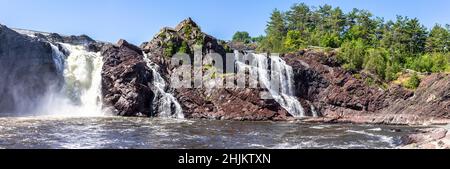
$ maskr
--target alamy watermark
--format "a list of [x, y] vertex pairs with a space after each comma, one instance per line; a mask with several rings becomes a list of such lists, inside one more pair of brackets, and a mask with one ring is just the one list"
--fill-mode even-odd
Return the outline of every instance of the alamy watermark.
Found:
[[171, 57], [171, 66], [175, 67], [170, 78], [172, 88], [205, 88], [209, 89], [218, 88], [236, 89], [253, 88], [251, 89], [264, 88], [271, 92], [262, 92], [261, 97], [264, 99], [271, 99], [274, 94], [292, 94], [292, 68], [281, 59], [277, 53], [269, 54], [258, 54], [250, 53], [244, 54], [239, 52], [229, 53], [224, 57], [217, 53], [209, 53], [204, 56], [201, 48], [195, 48], [193, 57], [185, 53], [178, 53]]

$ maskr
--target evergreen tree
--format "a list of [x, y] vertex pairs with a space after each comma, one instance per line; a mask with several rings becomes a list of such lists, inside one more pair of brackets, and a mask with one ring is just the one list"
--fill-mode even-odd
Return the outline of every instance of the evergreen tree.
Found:
[[385, 21], [381, 18], [374, 17], [373, 14], [366, 10], [355, 9], [345, 14], [339, 7], [335, 8], [329, 5], [325, 5], [317, 7], [309, 6], [304, 3], [294, 4], [289, 10], [284, 13], [276, 9], [272, 13], [266, 29], [266, 36], [260, 39], [260, 43], [258, 43], [258, 50], [265, 52], [292, 52], [310, 46], [317, 46], [324, 47], [339, 48], [337, 58], [345, 69], [355, 72], [359, 71], [363, 69], [388, 81], [395, 80], [402, 69], [411, 69], [423, 72], [435, 72], [450, 71], [450, 25], [443, 26], [437, 25], [430, 32], [421, 24], [417, 18], [411, 19], [407, 17], [399, 16], [393, 21]]
[[309, 32], [313, 23], [311, 23], [311, 11], [309, 7], [304, 3], [300, 3], [302, 4], [294, 4], [291, 8], [291, 10], [286, 13], [286, 18], [289, 31], [290, 30], [296, 30], [302, 32]]
[[343, 63], [343, 67], [347, 70], [355, 72], [361, 70], [363, 66], [364, 62], [364, 58], [366, 55], [366, 47], [362, 39], [358, 39], [358, 40], [347, 41], [343, 43], [338, 56], [338, 60], [342, 63]]
[[235, 33], [232, 39], [232, 41], [236, 42], [249, 43], [253, 40], [252, 39], [249, 34], [249, 33], [244, 31], [242, 32], [239, 31]]
[[353, 11], [348, 14], [347, 21], [346, 20], [347, 26], [347, 30], [345, 33], [345, 39], [350, 40], [362, 39], [368, 44], [375, 44], [376, 38], [377, 40], [376, 32], [377, 28], [378, 28], [381, 21], [372, 19], [373, 15], [369, 11], [363, 10], [353, 9]]
[[377, 48], [375, 49], [369, 49], [366, 56], [365, 61], [364, 67], [367, 71], [372, 73], [378, 76], [379, 78], [384, 79], [385, 79], [386, 75], [387, 61], [387, 57], [388, 53], [385, 49], [381, 48]]
[[427, 38], [426, 45], [426, 51], [429, 52], [447, 52], [449, 51], [450, 33], [448, 30], [438, 24], [434, 26], [430, 33], [429, 37]]
[[414, 19], [408, 21], [406, 24], [405, 32], [406, 32], [408, 40], [406, 44], [409, 51], [411, 55], [418, 54], [425, 52], [425, 45], [428, 33], [425, 26], [421, 25], [418, 19], [414, 17]]
[[270, 20], [267, 25], [266, 33], [267, 35], [266, 39], [262, 41], [262, 46], [261, 46], [263, 51], [279, 53], [284, 51], [283, 49], [283, 45], [284, 37], [285, 37], [287, 33], [286, 24], [284, 18], [284, 14], [280, 11], [276, 9], [272, 12], [272, 13]]

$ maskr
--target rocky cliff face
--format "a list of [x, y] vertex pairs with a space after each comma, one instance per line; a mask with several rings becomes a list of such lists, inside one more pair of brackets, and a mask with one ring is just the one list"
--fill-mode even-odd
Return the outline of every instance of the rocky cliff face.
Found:
[[31, 112], [39, 103], [44, 94], [53, 87], [57, 87], [61, 80], [57, 75], [56, 66], [53, 59], [52, 50], [51, 46], [48, 43], [37, 40], [18, 33], [0, 24], [0, 113], [26, 113]]
[[105, 106], [111, 110], [114, 114], [124, 116], [151, 116], [153, 112], [152, 108], [152, 104], [154, 96], [153, 87], [151, 83], [153, 79], [152, 73], [144, 59], [141, 49], [135, 46], [130, 44], [124, 40], [120, 40], [117, 45], [110, 45], [106, 46], [102, 49], [102, 53], [104, 64], [102, 72], [102, 92]]
[[[231, 120], [284, 120], [288, 118], [288, 114], [275, 100], [264, 100], [260, 99], [260, 94], [264, 89], [233, 89], [215, 88], [211, 89], [199, 88], [181, 88], [174, 90], [174, 93], [183, 108], [184, 115], [189, 118], [201, 118]], [[164, 28], [149, 42], [142, 44], [141, 47], [145, 52], [149, 54], [151, 60], [160, 66], [161, 72], [165, 77], [167, 81], [174, 71], [181, 68], [172, 66], [170, 62], [171, 56], [179, 51], [190, 55], [192, 61], [194, 52], [197, 48], [201, 49], [201, 53], [203, 56], [210, 53], [217, 53], [221, 55], [225, 61], [226, 53], [232, 53], [226, 43], [202, 32], [200, 28], [192, 19], [188, 18], [174, 28]], [[224, 75], [212, 76], [213, 78], [202, 81], [205, 84], [223, 80]], [[200, 73], [205, 73], [204, 70], [200, 70]], [[184, 71], [192, 72], [192, 69]]]
[[[12, 29], [15, 31], [20, 34], [29, 36], [36, 40], [44, 42], [48, 42], [58, 46], [58, 48], [62, 49], [62, 47], [57, 43], [64, 43], [73, 45], [77, 45], [86, 46], [87, 51], [95, 52], [99, 52], [103, 46], [107, 45], [108, 43], [96, 41], [86, 35], [80, 35], [78, 36], [74, 35], [66, 36], [55, 33], [51, 33], [35, 31], [23, 29]], [[66, 55], [68, 54], [67, 52]]]
[[[355, 78], [352, 74], [342, 69], [335, 57], [336, 52], [318, 52], [314, 50], [306, 50], [296, 53], [286, 54], [283, 58], [294, 70], [296, 95], [305, 109], [308, 116], [318, 113], [321, 118], [309, 119], [305, 121], [344, 122], [367, 123], [410, 124], [439, 123], [444, 122], [449, 118], [450, 111], [449, 100], [449, 75], [441, 74], [436, 74], [423, 79], [421, 86], [415, 91], [407, 90], [400, 86], [393, 85], [386, 89], [381, 89], [377, 87], [367, 85], [363, 80]], [[284, 120], [289, 119], [289, 115], [279, 104], [272, 100], [260, 100], [260, 94], [264, 89], [185, 89], [176, 89], [174, 93], [179, 100], [187, 117], [196, 118], [228, 119], [237, 120]], [[152, 40], [142, 45], [143, 50], [150, 55], [150, 59], [162, 67], [163, 74], [167, 79], [178, 68], [170, 65], [171, 55], [180, 52], [188, 53], [191, 57], [197, 45], [202, 45], [202, 54], [213, 52], [223, 53], [229, 52], [228, 47], [208, 35], [202, 33], [197, 24], [189, 18], [179, 24], [175, 29], [165, 28]], [[209, 83], [222, 80], [216, 77], [203, 83]]]
[[308, 50], [297, 53], [288, 54], [283, 57], [288, 63], [293, 66], [295, 74], [296, 94], [299, 98], [305, 104], [313, 105], [325, 118], [317, 120], [321, 121], [347, 122], [364, 123], [414, 124], [443, 123], [449, 119], [450, 109], [450, 75], [446, 74], [434, 74], [423, 79], [419, 88], [415, 91], [405, 89], [401, 86], [395, 85], [390, 86], [387, 90], [367, 85], [364, 81], [354, 77], [349, 73], [343, 70], [336, 61], [334, 52], [326, 53]]

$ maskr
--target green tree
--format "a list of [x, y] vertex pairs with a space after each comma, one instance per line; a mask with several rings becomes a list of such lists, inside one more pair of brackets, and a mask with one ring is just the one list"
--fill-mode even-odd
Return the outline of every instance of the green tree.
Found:
[[398, 77], [398, 73], [401, 69], [400, 64], [399, 66], [398, 62], [391, 62], [391, 61], [387, 63], [386, 67], [385, 76], [385, 80], [389, 82], [390, 81], [396, 80]]
[[341, 42], [340, 43], [340, 38], [339, 34], [335, 33], [324, 33], [320, 38], [319, 42], [319, 46], [324, 47], [338, 48], [339, 47]]
[[388, 53], [385, 49], [381, 48], [377, 48], [375, 49], [370, 49], [367, 51], [367, 55], [365, 59], [365, 63], [364, 66], [365, 70], [366, 70], [376, 75], [382, 79], [384, 79], [386, 78], [387, 58]]
[[450, 63], [449, 60], [449, 56], [447, 56], [443, 53], [433, 53], [429, 54], [425, 54], [416, 59], [411, 59], [409, 65], [408, 63], [408, 68], [421, 72], [430, 72], [434, 73], [446, 71]]
[[258, 39], [258, 51], [269, 52], [291, 52], [309, 46], [317, 46], [324, 47], [339, 48], [338, 59], [344, 68], [356, 73], [363, 69], [374, 74], [387, 81], [395, 80], [402, 69], [411, 69], [423, 72], [435, 72], [450, 71], [450, 48], [450, 25], [443, 26], [437, 25], [430, 32], [421, 24], [417, 18], [411, 19], [407, 17], [399, 16], [394, 20], [386, 21], [382, 18], [376, 17], [370, 12], [366, 10], [354, 9], [348, 13], [344, 14], [340, 8], [334, 8], [329, 5], [325, 5], [317, 7], [309, 6], [304, 3], [292, 5], [288, 11], [284, 12], [275, 9], [272, 13], [266, 29], [266, 37]]
[[[293, 48], [297, 48], [299, 47], [298, 43], [301, 43], [302, 46], [306, 46], [306, 44], [310, 44], [311, 34], [312, 31], [314, 31], [315, 25], [313, 22], [312, 17], [313, 12], [309, 6], [304, 3], [299, 3], [301, 4], [295, 4], [291, 7], [289, 11], [286, 12], [286, 19], [287, 27], [289, 31], [296, 31], [294, 32], [288, 33], [285, 42], [289, 43], [293, 42], [298, 46]], [[287, 45], [289, 49], [286, 50], [292, 50], [292, 46]], [[298, 38], [299, 39], [293, 39], [294, 36]]]
[[450, 34], [449, 30], [446, 29], [440, 25], [436, 24], [431, 31], [429, 36], [426, 41], [426, 48], [427, 52], [448, 52], [450, 47]]
[[400, 63], [400, 65], [404, 65], [408, 60], [410, 58], [416, 58], [422, 54], [425, 50], [425, 44], [427, 36], [427, 32], [425, 27], [420, 24], [417, 19], [410, 19], [407, 17], [397, 16], [396, 22], [389, 21], [384, 27], [383, 36], [381, 40], [381, 46], [387, 49], [390, 53], [391, 57], [391, 61]]
[[325, 6], [320, 6], [318, 10], [314, 12], [317, 20], [315, 24], [317, 24], [313, 32], [313, 36], [311, 38], [317, 40], [312, 45], [318, 45], [324, 47], [329, 47], [336, 48], [340, 46], [341, 39], [340, 35], [344, 29], [345, 25], [345, 16], [340, 8], [334, 8], [329, 5], [323, 5]]
[[243, 32], [239, 31], [235, 33], [232, 39], [232, 41], [236, 42], [249, 43], [253, 40], [252, 39], [249, 34], [248, 32], [242, 31]]
[[366, 54], [366, 47], [362, 39], [358, 39], [358, 40], [347, 41], [342, 44], [340, 51], [338, 55], [338, 60], [342, 62], [345, 69], [353, 72], [361, 70], [363, 66], [364, 60], [364, 58]]
[[377, 44], [378, 39], [377, 33], [379, 32], [378, 29], [383, 21], [383, 20], [378, 18], [376, 19], [372, 19], [373, 15], [369, 11], [363, 10], [353, 9], [347, 16], [346, 18], [347, 28], [344, 34], [344, 39], [349, 40], [364, 39], [365, 43], [373, 46], [373, 45]]
[[256, 37], [252, 37], [252, 42], [255, 43], [261, 43], [262, 41], [265, 37], [262, 35]]
[[285, 38], [284, 47], [287, 51], [296, 51], [305, 46], [305, 42], [302, 38], [301, 32], [297, 30], [291, 30], [287, 33], [287, 37]]
[[309, 31], [310, 27], [312, 26], [311, 19], [311, 10], [309, 6], [304, 3], [299, 3], [301, 4], [294, 4], [288, 12], [286, 13], [287, 25], [290, 30], [296, 30], [301, 32], [305, 32]]
[[428, 34], [426, 27], [420, 24], [419, 20], [416, 18], [413, 19], [408, 21], [406, 25], [405, 31], [407, 36], [408, 36], [408, 40], [406, 44], [411, 54], [420, 54], [424, 52], [425, 50], [425, 45]]
[[261, 46], [260, 51], [271, 52], [279, 53], [284, 51], [283, 46], [284, 37], [285, 37], [287, 33], [286, 24], [284, 18], [284, 14], [280, 11], [276, 9], [272, 12], [272, 14], [270, 20], [267, 25], [267, 27], [266, 32], [267, 36], [262, 42]]

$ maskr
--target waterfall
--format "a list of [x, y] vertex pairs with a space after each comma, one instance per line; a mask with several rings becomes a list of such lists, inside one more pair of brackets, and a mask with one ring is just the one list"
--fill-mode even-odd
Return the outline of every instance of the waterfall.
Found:
[[292, 67], [287, 64], [284, 60], [277, 56], [268, 57], [264, 55], [260, 54], [249, 54], [248, 56], [249, 65], [246, 64], [244, 58], [239, 57], [240, 55], [238, 51], [235, 52], [236, 66], [237, 71], [245, 71], [245, 69], [248, 69], [252, 75], [257, 75], [258, 77], [260, 86], [268, 90], [271, 97], [276, 101], [293, 116], [298, 118], [305, 117], [305, 113], [304, 109], [301, 104], [295, 96], [293, 81], [293, 71]]
[[158, 71], [159, 71], [159, 66], [156, 64], [152, 63], [147, 54], [144, 53], [144, 59], [147, 63], [147, 66], [152, 70], [153, 78], [153, 84], [156, 88], [154, 104], [155, 109], [153, 109], [158, 111], [158, 117], [176, 118], [183, 119], [184, 117], [183, 111], [181, 106], [175, 97], [170, 93], [166, 92], [167, 86], [168, 88], [167, 84]]
[[[62, 49], [53, 44], [51, 44], [53, 52], [53, 59], [57, 68], [58, 74], [62, 76], [64, 83], [61, 89], [48, 93], [43, 105], [40, 109], [41, 114], [47, 115], [68, 116], [103, 116], [102, 107], [101, 82], [101, 74], [103, 63], [101, 53], [89, 52], [83, 45], [74, 45], [62, 43], [59, 43]], [[64, 50], [68, 52], [62, 52], [61, 50]], [[69, 53], [67, 56], [63, 53]]]

